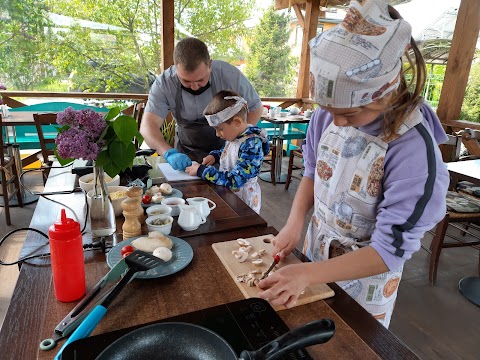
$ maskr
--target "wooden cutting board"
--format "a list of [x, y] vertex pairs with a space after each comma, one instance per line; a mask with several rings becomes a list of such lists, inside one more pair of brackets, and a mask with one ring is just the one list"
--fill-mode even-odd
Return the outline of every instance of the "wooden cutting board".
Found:
[[[245, 283], [241, 283], [236, 280], [239, 275], [246, 273], [252, 270], [259, 269], [263, 272], [266, 271], [273, 261], [272, 255], [273, 247], [271, 240], [274, 236], [270, 234], [251, 238], [246, 238], [254, 248], [249, 253], [262, 249], [266, 249], [266, 253], [262, 258], [264, 261], [261, 267], [257, 267], [253, 265], [250, 258], [241, 263], [237, 260], [232, 252], [240, 248], [237, 239], [229, 241], [212, 244], [213, 249], [232, 278], [246, 298], [257, 297], [260, 290], [254, 286], [252, 287]], [[304, 292], [299, 298], [296, 306], [309, 303], [334, 296], [334, 292], [327, 284], [319, 284], [306, 288]], [[284, 266], [301, 262], [295, 255], [291, 254], [280, 262], [277, 266], [279, 268]], [[282, 310], [286, 308], [282, 305], [280, 306], [274, 306], [275, 311]]]

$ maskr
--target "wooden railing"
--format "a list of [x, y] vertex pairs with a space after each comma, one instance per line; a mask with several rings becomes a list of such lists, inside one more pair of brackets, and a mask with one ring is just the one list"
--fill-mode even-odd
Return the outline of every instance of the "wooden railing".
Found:
[[[92, 99], [127, 100], [131, 100], [137, 102], [146, 102], [148, 98], [148, 94], [123, 93], [99, 93], [77, 92], [46, 92], [14, 91], [2, 90], [0, 94], [5, 104], [13, 108], [24, 106], [26, 104], [12, 98], [78, 98], [87, 100]], [[264, 97], [260, 99], [265, 103], [272, 103], [283, 108], [293, 105], [300, 106], [305, 109], [313, 107], [313, 100], [306, 98], [291, 98], [269, 97]], [[457, 132], [466, 128], [480, 130], [480, 123], [471, 122], [462, 120], [451, 120], [442, 122], [447, 132], [450, 133]], [[463, 142], [471, 155], [480, 155], [480, 142], [473, 140]], [[133, 114], [133, 106], [132, 106], [123, 111], [128, 114]]]
[[[472, 122], [461, 120], [451, 120], [447, 121], [443, 121], [442, 124], [445, 128], [447, 133], [451, 134], [462, 130], [468, 128], [480, 131], [480, 123]], [[480, 156], [480, 142], [476, 139], [472, 139], [470, 140], [464, 140], [462, 141], [468, 151], [470, 155], [476, 155]], [[444, 158], [449, 155], [444, 153]]]
[[[92, 99], [125, 100], [132, 100], [138, 102], [146, 102], [148, 98], [148, 94], [120, 93], [99, 93], [77, 92], [53, 92], [21, 91], [8, 91], [0, 91], [0, 95], [3, 99], [3, 103], [12, 108], [21, 107], [27, 105], [20, 101], [13, 99], [14, 97], [21, 98], [77, 98], [88, 100]], [[124, 110], [124, 112], [129, 115], [133, 115], [133, 105]]]
[[[78, 98], [87, 100], [94, 99], [123, 100], [132, 100], [138, 102], [146, 102], [148, 98], [148, 94], [128, 93], [99, 93], [77, 92], [49, 92], [27, 91], [0, 91], [0, 95], [3, 99], [3, 103], [13, 108], [21, 107], [27, 105], [13, 98]], [[261, 100], [266, 103], [274, 103], [283, 108], [289, 107], [290, 105], [304, 106], [311, 109], [313, 101], [309, 99], [275, 97], [274, 97], [265, 97]]]

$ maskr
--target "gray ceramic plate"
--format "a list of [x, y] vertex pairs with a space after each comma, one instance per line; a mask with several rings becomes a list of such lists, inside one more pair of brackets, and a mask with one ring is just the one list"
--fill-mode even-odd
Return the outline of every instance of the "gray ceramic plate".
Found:
[[[168, 235], [167, 237], [171, 239], [173, 243], [172, 251], [173, 255], [171, 260], [153, 269], [146, 271], [138, 272], [135, 278], [138, 279], [149, 279], [167, 276], [175, 273], [185, 268], [191, 261], [193, 257], [193, 249], [188, 243], [181, 239], [173, 236]], [[134, 238], [127, 239], [119, 243], [110, 250], [107, 255], [107, 263], [110, 268], [113, 268], [122, 258], [121, 250], [123, 246], [128, 245], [138, 237], [132, 237]]]
[[[168, 195], [162, 194], [165, 198], [172, 197], [176, 197], [183, 198], [183, 193], [179, 190], [174, 188], [171, 190], [173, 190], [171, 194]], [[146, 208], [153, 205], [159, 205], [156, 203], [152, 202], [149, 204], [144, 204], [142, 201], [142, 205], [145, 209]], [[138, 275], [137, 276], [138, 278]]]

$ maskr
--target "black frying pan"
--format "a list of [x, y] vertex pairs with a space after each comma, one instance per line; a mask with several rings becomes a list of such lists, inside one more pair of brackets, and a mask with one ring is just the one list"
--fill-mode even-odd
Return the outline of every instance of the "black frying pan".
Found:
[[[207, 360], [211, 359], [220, 360], [238, 360], [237, 355], [231, 346], [224, 339], [214, 332], [206, 328], [188, 323], [172, 322], [170, 323], [160, 323], [140, 328], [125, 335], [111, 344], [98, 356], [96, 360], [122, 360], [147, 359], [151, 360], [160, 359], [191, 360], [198, 359]], [[312, 322], [290, 331], [255, 351], [242, 351], [239, 359], [250, 360], [274, 360], [292, 351], [315, 344], [321, 344], [329, 341], [335, 331], [335, 323], [328, 318]]]

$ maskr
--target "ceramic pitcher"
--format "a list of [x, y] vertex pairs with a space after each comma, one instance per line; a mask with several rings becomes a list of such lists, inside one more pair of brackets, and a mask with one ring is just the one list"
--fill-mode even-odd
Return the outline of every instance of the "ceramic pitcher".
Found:
[[178, 220], [178, 223], [181, 228], [186, 231], [191, 231], [195, 230], [202, 224], [206, 222], [206, 220], [204, 216], [197, 207], [191, 205], [187, 205], [181, 204], [180, 206], [179, 204], [180, 212]]
[[302, 108], [294, 107], [290, 107], [289, 110], [290, 110], [290, 114], [293, 115], [297, 115], [301, 112]]
[[216, 204], [211, 200], [203, 197], [195, 197], [191, 198], [186, 199], [189, 205], [195, 206], [202, 213], [205, 218], [210, 214], [211, 210], [212, 210], [216, 208]]

